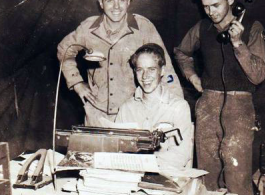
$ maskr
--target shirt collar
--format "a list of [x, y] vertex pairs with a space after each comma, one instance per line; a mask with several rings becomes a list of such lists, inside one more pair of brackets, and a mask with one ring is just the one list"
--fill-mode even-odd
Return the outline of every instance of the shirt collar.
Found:
[[[129, 13], [127, 15], [127, 20], [128, 26], [133, 28], [139, 30], [139, 27], [135, 18], [133, 14]], [[96, 28], [100, 26], [100, 25], [103, 21], [104, 17], [104, 14], [102, 14], [102, 15], [98, 17], [95, 21], [90, 27], [90, 29]]]
[[[168, 90], [162, 85], [161, 84], [162, 89], [162, 93], [160, 99], [161, 97], [160, 102], [162, 103], [169, 104], [170, 100], [170, 95], [169, 90]], [[136, 90], [134, 95], [134, 99], [137, 101], [141, 101], [142, 103], [143, 99], [143, 91], [141, 87], [139, 85]]]

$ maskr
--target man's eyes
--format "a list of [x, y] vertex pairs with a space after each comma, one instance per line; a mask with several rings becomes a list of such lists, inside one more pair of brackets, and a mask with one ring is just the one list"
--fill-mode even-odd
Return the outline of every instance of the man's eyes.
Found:
[[[109, 3], [115, 1], [113, 0], [106, 0], [104, 1]], [[119, 2], [126, 2], [128, 0], [119, 0]]]
[[[155, 72], [157, 69], [158, 68], [149, 68], [145, 71], [151, 72]], [[142, 72], [144, 70], [142, 69], [136, 69], [136, 72]]]
[[204, 9], [208, 9], [214, 7], [215, 8], [219, 7], [220, 4], [219, 3], [215, 3], [217, 4], [209, 5], [204, 6]]
[[158, 69], [154, 68], [149, 68], [148, 70], [152, 71], [156, 71]]

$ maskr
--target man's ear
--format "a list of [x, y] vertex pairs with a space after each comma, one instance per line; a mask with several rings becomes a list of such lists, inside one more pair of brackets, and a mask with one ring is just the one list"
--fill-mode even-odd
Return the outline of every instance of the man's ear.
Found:
[[165, 70], [165, 66], [164, 64], [161, 68], [161, 77], [164, 76]]
[[232, 4], [233, 6], [234, 0], [228, 0], [228, 4], [231, 6]]
[[98, 0], [99, 3], [101, 8], [103, 9], [103, 2], [102, 1], [104, 0]]

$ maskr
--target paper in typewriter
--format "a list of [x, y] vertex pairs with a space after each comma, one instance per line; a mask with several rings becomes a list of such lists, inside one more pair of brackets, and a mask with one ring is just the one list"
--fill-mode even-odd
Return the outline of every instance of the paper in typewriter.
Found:
[[111, 153], [99, 152], [94, 154], [94, 168], [111, 169], [125, 170], [129, 171], [150, 172], [154, 172], [158, 173], [160, 171], [159, 170], [155, 155], [147, 154], [135, 154], [115, 153]]

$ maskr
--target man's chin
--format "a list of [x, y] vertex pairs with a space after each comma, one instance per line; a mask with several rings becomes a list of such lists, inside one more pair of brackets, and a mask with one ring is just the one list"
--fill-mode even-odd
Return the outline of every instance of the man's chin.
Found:
[[149, 89], [143, 88], [143, 92], [147, 94], [151, 94], [154, 90], [155, 89]]

